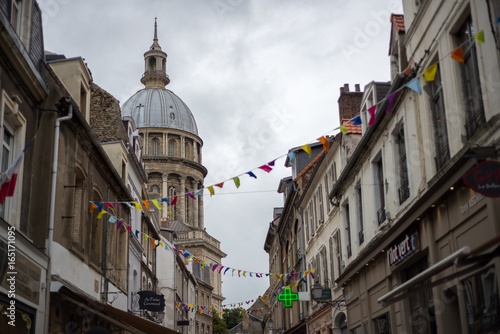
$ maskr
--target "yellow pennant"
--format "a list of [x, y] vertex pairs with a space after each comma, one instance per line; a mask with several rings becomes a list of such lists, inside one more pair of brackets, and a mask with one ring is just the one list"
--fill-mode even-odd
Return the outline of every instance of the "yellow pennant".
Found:
[[97, 219], [101, 219], [103, 214], [108, 212], [105, 211], [103, 210], [98, 214]]
[[434, 81], [437, 71], [438, 63], [436, 63], [432, 65], [424, 72], [425, 81]]
[[306, 144], [307, 145], [301, 146], [302, 149], [309, 154], [309, 157], [311, 157], [312, 150], [311, 149], [310, 145]]
[[157, 208], [160, 210], [162, 209], [162, 207], [158, 201], [159, 200], [153, 199], [152, 202], [156, 207]]
[[134, 204], [136, 210], [141, 210], [142, 209], [138, 202], [132, 202], [130, 203]]

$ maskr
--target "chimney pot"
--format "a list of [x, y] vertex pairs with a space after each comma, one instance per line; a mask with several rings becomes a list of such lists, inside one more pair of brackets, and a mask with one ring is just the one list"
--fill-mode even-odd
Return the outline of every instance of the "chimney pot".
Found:
[[340, 87], [340, 94], [344, 93], [344, 87]]
[[345, 83], [347, 84], [344, 84], [344, 90], [345, 92], [349, 92], [349, 84]]
[[360, 84], [355, 84], [355, 90], [356, 92], [360, 92]]

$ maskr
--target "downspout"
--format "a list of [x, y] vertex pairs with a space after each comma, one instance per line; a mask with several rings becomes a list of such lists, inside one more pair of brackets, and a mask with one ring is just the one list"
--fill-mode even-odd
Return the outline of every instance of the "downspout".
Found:
[[45, 333], [49, 333], [49, 318], [50, 302], [51, 268], [52, 259], [51, 258], [52, 252], [54, 224], [55, 218], [55, 205], [56, 193], [57, 177], [59, 145], [60, 127], [61, 122], [69, 120], [73, 117], [73, 106], [71, 97], [64, 100], [68, 103], [68, 114], [65, 116], [57, 118], [55, 124], [53, 155], [51, 187], [50, 200], [49, 228], [48, 232], [47, 249], [48, 263], [46, 277], [46, 292], [45, 315]]

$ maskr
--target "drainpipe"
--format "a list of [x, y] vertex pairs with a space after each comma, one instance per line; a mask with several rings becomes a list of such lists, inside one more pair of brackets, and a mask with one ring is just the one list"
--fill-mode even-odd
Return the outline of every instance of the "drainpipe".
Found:
[[68, 112], [67, 116], [60, 117], [56, 119], [54, 137], [53, 156], [50, 200], [49, 230], [48, 231], [47, 249], [48, 263], [46, 277], [46, 293], [45, 316], [45, 333], [49, 333], [49, 320], [50, 300], [51, 268], [51, 261], [53, 238], [53, 234], [55, 217], [55, 209], [56, 189], [57, 179], [58, 157], [59, 144], [60, 126], [61, 122], [69, 120], [73, 117], [73, 106], [71, 97], [64, 100], [68, 103]]

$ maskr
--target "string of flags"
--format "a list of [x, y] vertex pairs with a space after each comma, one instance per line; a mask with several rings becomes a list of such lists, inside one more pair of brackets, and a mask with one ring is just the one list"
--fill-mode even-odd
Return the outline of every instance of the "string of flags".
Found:
[[[194, 312], [202, 314], [214, 315], [218, 313], [221, 318], [225, 314], [241, 314], [239, 315], [247, 314], [251, 312], [257, 313], [269, 308], [271, 306], [266, 306], [262, 308], [255, 309], [249, 310], [225, 311], [219, 311], [215, 305], [211, 306], [200, 305], [194, 304], [187, 304], [181, 301], [175, 301], [176, 307], [183, 309], [189, 312]], [[282, 287], [277, 291], [270, 294], [258, 297], [259, 300], [265, 303], [269, 299], [276, 297], [281, 293], [287, 289], [292, 287], [292, 285], [287, 285]], [[229, 304], [221, 305], [222, 308], [240, 308], [243, 306], [248, 305], [257, 301], [256, 299], [255, 299]], [[294, 284], [295, 288], [298, 284]]]
[[[139, 241], [141, 234], [145, 240], [151, 242], [153, 249], [159, 247], [168, 251], [171, 250], [179, 254], [184, 257], [186, 262], [201, 263], [201, 267], [211, 269], [214, 273], [217, 269], [218, 274], [229, 276], [260, 278], [271, 276], [272, 278], [274, 276], [279, 279], [285, 279], [288, 277], [295, 281], [304, 279], [309, 275], [314, 278], [315, 269], [310, 270], [303, 272], [287, 273], [283, 274], [265, 273], [259, 273], [225, 266], [219, 263], [209, 262], [198, 257], [190, 253], [186, 250], [181, 250], [174, 247], [169, 247], [166, 243], [138, 230], [135, 230], [135, 236]], [[123, 227], [132, 235], [132, 226], [126, 224], [125, 220], [110, 214], [108, 220], [110, 223], [117, 224], [116, 231]], [[103, 209], [103, 204], [101, 202], [92, 202], [89, 212], [92, 213], [96, 208], [100, 210], [96, 218], [101, 220], [104, 214], [109, 213]], [[114, 206], [107, 201], [104, 205], [114, 209]], [[136, 202], [130, 202], [138, 209], [139, 204]], [[130, 205], [132, 209], [134, 207]]]

